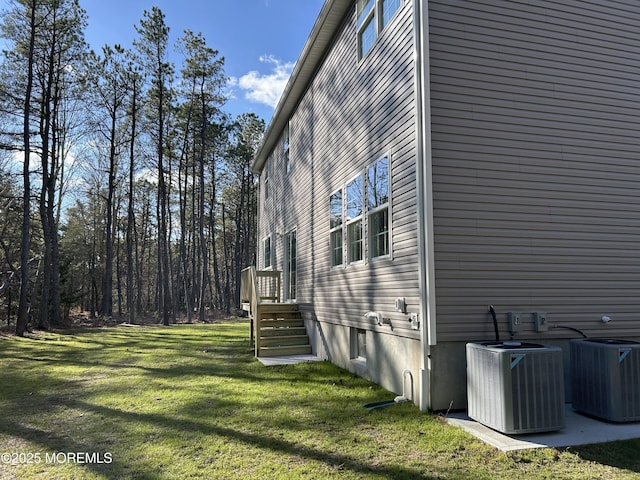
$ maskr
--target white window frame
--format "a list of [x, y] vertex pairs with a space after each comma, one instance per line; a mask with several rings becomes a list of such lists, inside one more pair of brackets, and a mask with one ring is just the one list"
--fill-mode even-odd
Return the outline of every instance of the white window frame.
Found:
[[[379, 27], [380, 31], [384, 30], [388, 24], [390, 24], [396, 14], [401, 8], [403, 6], [404, 0], [379, 0]], [[386, 16], [384, 7], [386, 2], [397, 2], [396, 8], [392, 11], [391, 15]], [[386, 24], [385, 21], [385, 16], [386, 18]]]
[[[405, 0], [358, 0], [356, 3], [356, 18], [357, 38], [358, 60], [364, 59], [375, 44], [383, 31], [391, 22], [403, 5]], [[365, 45], [363, 39], [366, 38], [365, 34], [371, 26], [373, 29], [373, 39], [369, 45]], [[396, 8], [392, 11], [391, 15], [385, 15], [385, 6], [389, 2], [394, 2], [393, 4]]]
[[[329, 239], [330, 243], [330, 262], [332, 268], [342, 268], [345, 264], [345, 260], [344, 249], [345, 245], [344, 238], [344, 200], [345, 196], [343, 187], [331, 193], [330, 198], [330, 235]], [[339, 223], [333, 224], [333, 216], [334, 210], [333, 199], [338, 193], [340, 196], [340, 212]], [[340, 241], [339, 252], [340, 250], [340, 263], [335, 263], [335, 252], [339, 249], [336, 249], [334, 239], [339, 237]]]
[[[272, 239], [273, 235], [270, 235], [262, 239], [262, 270], [273, 270], [273, 264], [274, 256], [273, 258], [274, 250], [273, 252], [274, 246]], [[269, 247], [267, 251], [267, 243]]]
[[[366, 242], [365, 227], [364, 223], [365, 219], [365, 190], [364, 186], [365, 180], [365, 176], [363, 172], [359, 172], [356, 176], [351, 179], [346, 185], [345, 189], [344, 212], [344, 221], [346, 232], [346, 251], [347, 249], [346, 261], [347, 265], [360, 264], [364, 263], [366, 256], [365, 246]], [[350, 201], [349, 198], [349, 186], [358, 181], [360, 179], [360, 213], [351, 218], [348, 214]], [[360, 239], [356, 241], [360, 244], [360, 258], [354, 258], [352, 254], [352, 248], [351, 233], [351, 228], [357, 228], [358, 223], [361, 232]]]
[[[334, 191], [330, 196], [329, 203], [329, 214], [330, 218], [329, 227], [329, 238], [330, 262], [331, 268], [346, 267], [372, 262], [393, 259], [393, 242], [392, 175], [392, 155], [389, 151], [367, 166], [365, 170], [360, 172], [339, 189]], [[386, 159], [386, 202], [372, 205], [369, 197], [371, 185], [371, 170], [377, 165]], [[376, 251], [372, 217], [386, 211], [387, 220], [386, 225], [386, 253], [373, 256]], [[360, 192], [362, 196], [359, 215], [349, 216], [350, 203], [349, 194], [350, 185], [359, 180], [361, 184]], [[353, 226], [359, 224], [362, 236], [359, 242], [361, 246], [361, 258], [354, 259], [352, 252], [352, 241], [351, 228], [358, 228]], [[342, 217], [340, 223], [335, 225], [331, 222], [333, 211], [332, 199], [339, 192], [342, 196], [341, 200], [342, 206]], [[342, 242], [342, 264], [336, 264], [334, 260], [334, 237], [337, 232]]]
[[[356, 4], [357, 41], [358, 49], [358, 58], [360, 59], [364, 58], [376, 42], [378, 35], [378, 27], [375, 19], [378, 0], [359, 0]], [[373, 28], [373, 40], [364, 51], [365, 46], [363, 40], [368, 28], [372, 26]]]
[[[367, 166], [365, 178], [365, 194], [366, 196], [365, 209], [367, 220], [367, 228], [368, 256], [369, 260], [374, 261], [381, 259], [392, 258], [392, 213], [391, 204], [392, 194], [391, 189], [392, 185], [391, 180], [391, 155], [389, 151], [388, 153], [380, 157], [374, 162]], [[370, 203], [369, 189], [371, 184], [371, 178], [370, 173], [373, 168], [384, 160], [386, 160], [387, 168], [386, 176], [387, 194], [386, 202], [372, 207]], [[383, 254], [374, 256], [373, 254], [376, 249], [374, 248], [375, 240], [372, 228], [372, 217], [386, 210], [387, 214], [387, 221], [386, 240], [387, 252]]]

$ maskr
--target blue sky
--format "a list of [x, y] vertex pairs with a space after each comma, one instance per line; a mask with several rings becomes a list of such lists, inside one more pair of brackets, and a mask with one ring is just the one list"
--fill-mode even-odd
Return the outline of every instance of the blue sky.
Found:
[[247, 112], [254, 112], [268, 122], [271, 117], [275, 103], [305, 43], [325, 0], [80, 0], [81, 6], [87, 11], [89, 24], [85, 32], [86, 40], [94, 50], [99, 52], [104, 44], [112, 45], [118, 43], [125, 47], [131, 47], [133, 39], [137, 36], [134, 25], [138, 25], [144, 11], [156, 6], [163, 11], [171, 36], [170, 59], [180, 68], [180, 55], [174, 48], [175, 40], [182, 36], [184, 29], [202, 33], [210, 47], [216, 49], [225, 59], [225, 74], [230, 77], [229, 92], [230, 98], [225, 107], [226, 111], [234, 116]]

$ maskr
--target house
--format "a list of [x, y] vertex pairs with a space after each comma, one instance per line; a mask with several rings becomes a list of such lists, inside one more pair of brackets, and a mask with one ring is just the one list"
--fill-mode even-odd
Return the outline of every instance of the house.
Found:
[[466, 407], [465, 343], [496, 338], [488, 305], [495, 305], [499, 336], [560, 346], [568, 359], [570, 339], [585, 335], [624, 338], [640, 338], [640, 5], [633, 1], [563, 0], [536, 1], [516, 0], [326, 0], [268, 128], [253, 164], [260, 176], [258, 272], [272, 272], [283, 283], [276, 285], [278, 303], [291, 305], [303, 320], [313, 353], [412, 399], [422, 410]]

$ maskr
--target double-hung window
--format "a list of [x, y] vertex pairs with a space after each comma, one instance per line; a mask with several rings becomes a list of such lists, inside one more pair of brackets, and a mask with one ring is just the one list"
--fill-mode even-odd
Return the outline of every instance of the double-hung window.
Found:
[[264, 238], [262, 244], [263, 268], [266, 269], [271, 268], [272, 264], [272, 253], [271, 236]]
[[389, 161], [388, 157], [383, 157], [367, 169], [367, 204], [369, 243], [370, 258], [374, 258], [389, 255], [390, 251], [389, 244]]
[[397, 11], [401, 7], [402, 0], [380, 0], [380, 11], [381, 9], [380, 18], [380, 26], [381, 30], [384, 29], [391, 20]]
[[360, 59], [364, 58], [374, 44], [380, 33], [386, 27], [400, 7], [403, 0], [358, 0], [356, 7], [358, 50], [358, 54]]
[[363, 261], [364, 255], [363, 209], [364, 207], [363, 196], [364, 185], [362, 173], [347, 184], [346, 191], [346, 211], [347, 239], [347, 259], [348, 263]]
[[377, 29], [375, 19], [375, 10], [376, 0], [358, 0], [357, 5], [357, 17], [358, 39], [359, 58], [363, 58], [371, 48], [375, 42], [377, 34]]
[[338, 266], [343, 264], [343, 193], [341, 189], [331, 195], [330, 200], [330, 237], [331, 259], [331, 266]]
[[372, 260], [383, 257], [391, 258], [391, 207], [390, 156], [386, 155], [367, 167], [364, 171], [347, 183], [345, 187], [332, 193], [330, 197], [330, 245], [331, 267], [362, 262], [367, 258]]

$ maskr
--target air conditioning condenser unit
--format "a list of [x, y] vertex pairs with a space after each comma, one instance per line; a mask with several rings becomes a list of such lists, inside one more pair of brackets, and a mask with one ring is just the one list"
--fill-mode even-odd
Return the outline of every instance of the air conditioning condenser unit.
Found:
[[469, 417], [497, 431], [509, 434], [518, 434], [553, 431], [562, 429], [565, 425], [564, 396], [564, 380], [562, 350], [557, 347], [521, 342], [484, 342], [466, 344], [467, 364], [467, 396]]
[[572, 384], [572, 403], [575, 410], [582, 413], [614, 422], [640, 421], [640, 343], [626, 340], [596, 338], [570, 341]]

